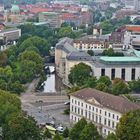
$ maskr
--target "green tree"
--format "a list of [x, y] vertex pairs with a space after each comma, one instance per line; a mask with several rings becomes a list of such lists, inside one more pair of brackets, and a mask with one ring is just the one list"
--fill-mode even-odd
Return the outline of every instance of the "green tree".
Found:
[[100, 82], [102, 83], [99, 82], [99, 84], [98, 82], [95, 88], [98, 90], [105, 92], [109, 92], [109, 90], [108, 86], [104, 83]]
[[60, 136], [58, 132], [57, 132], [54, 137], [53, 140], [64, 140], [62, 136]]
[[43, 68], [43, 60], [39, 54], [34, 51], [24, 51], [21, 55], [21, 61], [25, 61], [25, 60], [34, 62], [36, 66], [35, 65], [36, 69], [35, 67], [36, 74], [41, 73], [41, 72]]
[[116, 131], [116, 135], [119, 139], [120, 140], [140, 140], [140, 109], [138, 110], [132, 111], [125, 114], [124, 114], [120, 120], [120, 121], [117, 126]]
[[140, 79], [139, 79], [129, 82], [129, 86], [132, 91], [137, 92], [139, 93], [140, 91]]
[[85, 81], [90, 77], [92, 71], [90, 66], [87, 65], [83, 63], [80, 63], [76, 65], [71, 69], [69, 76], [68, 74], [68, 77], [71, 84], [75, 84], [79, 86], [80, 86], [84, 85]]
[[114, 133], [110, 133], [105, 140], [118, 140], [118, 139]]
[[79, 140], [102, 140], [102, 139], [97, 130], [95, 126], [92, 122], [91, 122], [87, 124], [81, 132]]
[[113, 84], [112, 88], [112, 92], [114, 95], [118, 95], [130, 93], [128, 92], [130, 91], [128, 85], [123, 81], [121, 81], [115, 84]]
[[0, 66], [6, 66], [8, 59], [8, 58], [5, 52], [1, 52], [0, 55]]
[[44, 133], [44, 137], [47, 138], [52, 138], [52, 136], [48, 129], [46, 129]]
[[20, 94], [22, 92], [24, 92], [24, 88], [22, 84], [21, 85], [19, 81], [15, 81], [14, 84], [12, 81], [9, 86], [9, 91], [13, 93]]
[[97, 82], [98, 83], [103, 83], [107, 86], [110, 86], [111, 85], [111, 81], [109, 77], [107, 76], [101, 76]]
[[77, 122], [70, 131], [70, 132], [69, 136], [71, 140], [78, 140], [80, 137], [80, 135], [82, 131], [87, 124], [87, 121], [83, 118]]
[[94, 56], [94, 51], [92, 50], [88, 50], [87, 53], [92, 56]]
[[86, 82], [85, 80], [85, 87], [95, 88], [97, 83], [97, 81], [96, 77], [92, 76], [93, 77], [89, 77], [87, 80]]
[[69, 136], [69, 130], [66, 126], [66, 128], [63, 133], [63, 137], [66, 138]]
[[0, 90], [0, 126], [4, 124], [6, 121], [7, 117], [14, 113], [16, 113], [20, 111], [21, 109], [21, 104], [20, 100], [17, 96], [6, 91]]
[[76, 37], [74, 32], [73, 32], [71, 27], [69, 26], [65, 27], [61, 27], [59, 31], [58, 30], [58, 34], [57, 34], [59, 38], [66, 37], [75, 38]]
[[8, 118], [7, 122], [3, 127], [3, 131], [4, 139], [9, 140], [26, 140], [24, 139], [29, 140], [41, 140], [41, 137], [39, 128], [37, 126], [35, 121], [30, 117], [26, 116], [21, 113], [17, 113], [19, 114], [15, 114]]
[[24, 42], [20, 45], [18, 50], [20, 51], [18, 52], [23, 52], [24, 51], [28, 48], [31, 47], [29, 48], [34, 48], [35, 47], [39, 50], [40, 54], [40, 55], [44, 56], [49, 54], [50, 46], [50, 45], [46, 40], [42, 38], [37, 36], [32, 36], [34, 37], [31, 37], [23, 41]]

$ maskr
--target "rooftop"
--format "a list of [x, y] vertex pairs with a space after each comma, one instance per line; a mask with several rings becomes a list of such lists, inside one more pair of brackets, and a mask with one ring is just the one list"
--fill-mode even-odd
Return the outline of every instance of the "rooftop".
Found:
[[102, 61], [111, 62], [116, 62], [114, 63], [119, 62], [140, 62], [140, 58], [138, 57], [132, 57], [124, 56], [120, 57], [116, 57], [102, 56], [104, 57], [100, 57], [101, 62]]
[[80, 52], [76, 51], [77, 52], [73, 51], [75, 52], [71, 52], [67, 57], [68, 60], [79, 61], [92, 61], [92, 58], [88, 53], [81, 51]]
[[72, 94], [71, 96], [73, 96], [80, 99], [85, 100], [85, 102], [92, 104], [96, 104], [94, 103], [94, 99], [102, 106], [121, 113], [125, 113], [130, 111], [135, 110], [140, 108], [140, 106], [134, 103], [129, 101], [129, 100], [125, 98], [120, 96], [116, 96], [103, 92], [93, 89], [89, 88], [85, 88], [85, 89], [80, 90]]
[[56, 49], [60, 49], [66, 52], [66, 53], [70, 53], [74, 51], [78, 51], [71, 45], [73, 41], [73, 40], [67, 37], [65, 37], [61, 39], [56, 45]]

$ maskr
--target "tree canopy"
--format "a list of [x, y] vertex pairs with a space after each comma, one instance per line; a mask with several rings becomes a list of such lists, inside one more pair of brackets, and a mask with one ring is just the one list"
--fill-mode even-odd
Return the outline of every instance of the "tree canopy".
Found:
[[79, 86], [80, 86], [84, 85], [84, 81], [86, 81], [91, 75], [91, 71], [92, 73], [91, 67], [83, 63], [80, 63], [76, 65], [71, 69], [69, 76], [68, 74], [68, 77], [71, 84], [75, 84]]
[[71, 140], [76, 140], [80, 138], [80, 135], [82, 131], [87, 124], [86, 120], [83, 118], [77, 122], [72, 128], [70, 132], [69, 136]]
[[139, 140], [140, 138], [140, 110], [137, 110], [129, 112], [122, 116], [122, 119], [121, 117], [120, 121], [117, 126], [116, 130], [116, 134], [119, 139], [120, 140]]

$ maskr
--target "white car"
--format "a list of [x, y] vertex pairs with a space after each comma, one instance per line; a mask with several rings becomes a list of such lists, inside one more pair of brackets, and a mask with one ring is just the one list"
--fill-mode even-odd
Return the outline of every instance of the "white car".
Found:
[[63, 104], [65, 105], [70, 105], [70, 101], [68, 101]]
[[63, 133], [64, 129], [64, 127], [60, 126], [56, 128], [57, 131], [61, 133]]

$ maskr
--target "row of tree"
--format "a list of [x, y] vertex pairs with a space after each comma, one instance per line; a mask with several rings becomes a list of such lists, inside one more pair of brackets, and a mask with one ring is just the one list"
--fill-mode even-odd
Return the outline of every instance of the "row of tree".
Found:
[[91, 122], [88, 122], [83, 118], [76, 123], [74, 125], [70, 130], [66, 129], [65, 130], [61, 137], [57, 132], [53, 140], [64, 140], [64, 138], [69, 138], [69, 140], [139, 140], [140, 138], [140, 119], [139, 114], [140, 116], [140, 110], [134, 110], [136, 111], [132, 111], [125, 114], [120, 118], [120, 122], [118, 123], [116, 128], [115, 133], [112, 133], [107, 136], [107, 138], [103, 138], [99, 133], [97, 130], [96, 126]]
[[93, 76], [92, 75], [92, 71], [91, 67], [83, 63], [80, 63], [76, 65], [71, 69], [69, 76], [68, 74], [69, 81], [74, 87], [72, 88], [70, 92], [72, 92], [81, 88], [89, 87], [92, 88], [96, 88], [96, 89], [101, 91], [108, 92], [115, 95], [126, 94], [127, 94], [131, 91], [138, 92], [140, 92], [140, 79], [132, 81], [128, 83], [119, 78], [114, 79], [112, 83], [110, 79], [110, 78], [106, 76], [101, 76], [97, 81], [97, 78]]

